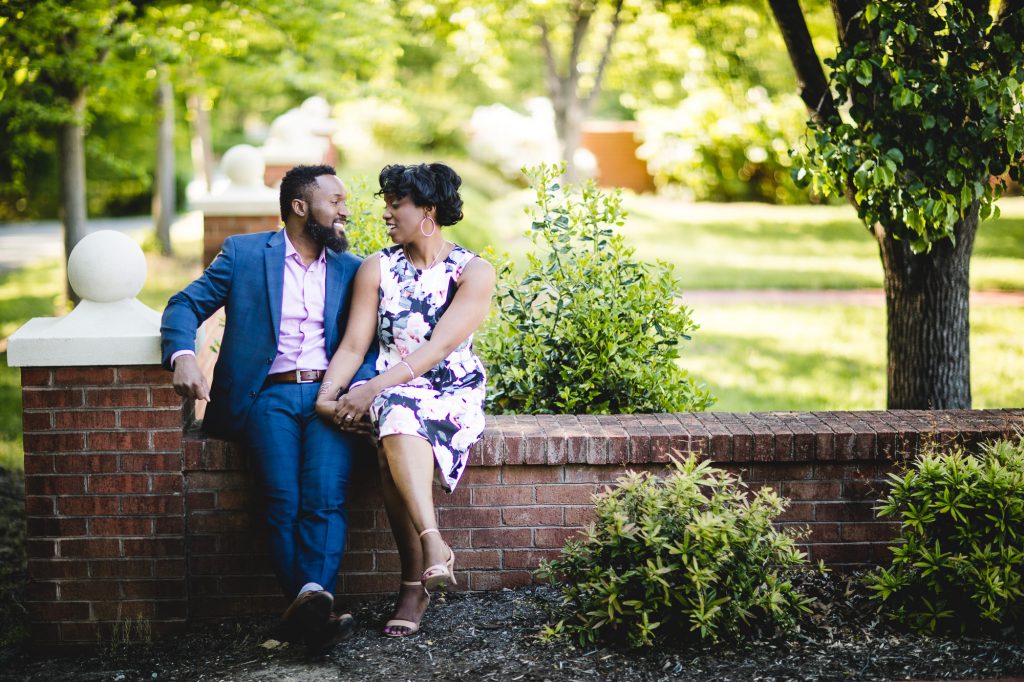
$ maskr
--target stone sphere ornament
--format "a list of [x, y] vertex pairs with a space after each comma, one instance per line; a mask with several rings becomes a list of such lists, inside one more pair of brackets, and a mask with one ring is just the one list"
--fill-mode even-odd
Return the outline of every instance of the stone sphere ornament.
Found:
[[241, 144], [231, 147], [223, 156], [221, 162], [221, 168], [230, 181], [231, 185], [239, 187], [264, 187], [265, 161], [261, 152], [253, 146], [246, 144]]
[[67, 264], [67, 272], [70, 285], [81, 299], [103, 303], [135, 298], [142, 289], [147, 276], [147, 264], [142, 250], [136, 242], [123, 233], [113, 230], [99, 230], [84, 237], [73, 249]]

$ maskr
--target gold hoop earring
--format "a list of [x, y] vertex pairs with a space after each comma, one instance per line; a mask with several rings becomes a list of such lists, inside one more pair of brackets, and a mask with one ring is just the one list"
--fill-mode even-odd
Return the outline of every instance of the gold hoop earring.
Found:
[[[421, 233], [424, 237], [430, 237], [436, 232], [437, 228], [435, 221], [429, 216], [424, 216], [419, 225], [419, 229]], [[423, 227], [424, 223], [429, 220], [432, 224], [432, 228], [429, 233], [425, 232]]]

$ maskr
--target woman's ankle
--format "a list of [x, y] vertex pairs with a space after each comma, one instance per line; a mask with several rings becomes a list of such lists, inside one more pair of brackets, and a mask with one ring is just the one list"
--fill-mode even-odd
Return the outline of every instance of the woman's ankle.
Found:
[[439, 534], [432, 534], [421, 537], [422, 545], [421, 543], [424, 558], [424, 562], [426, 566], [442, 563], [447, 558], [448, 546]]

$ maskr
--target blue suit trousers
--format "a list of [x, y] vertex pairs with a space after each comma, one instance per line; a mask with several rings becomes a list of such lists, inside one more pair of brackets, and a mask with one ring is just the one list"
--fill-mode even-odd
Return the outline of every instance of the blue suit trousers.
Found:
[[337, 575], [346, 543], [347, 526], [346, 495], [354, 455], [362, 445], [360, 438], [340, 431], [315, 414], [314, 406], [320, 383], [303, 384], [271, 384], [262, 388], [249, 413], [245, 427], [245, 440], [265, 496], [270, 551], [274, 569], [286, 598], [293, 599], [306, 582], [315, 582], [334, 594]]

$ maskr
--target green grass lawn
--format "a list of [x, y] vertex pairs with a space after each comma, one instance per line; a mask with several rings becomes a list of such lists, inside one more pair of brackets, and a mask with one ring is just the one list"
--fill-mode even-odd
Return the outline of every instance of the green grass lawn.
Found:
[[[663, 259], [674, 265], [683, 289], [836, 289], [881, 288], [883, 274], [876, 243], [849, 206], [804, 206], [788, 207], [746, 203], [737, 204], [687, 203], [653, 196], [627, 194], [624, 203], [629, 215], [621, 231], [643, 260]], [[1024, 290], [1024, 198], [1018, 197], [1001, 200], [1002, 218], [984, 222], [979, 229], [971, 265], [971, 287], [976, 290]], [[522, 209], [533, 198], [530, 192], [519, 192], [502, 198], [493, 206], [490, 223], [495, 231], [494, 246], [519, 260], [530, 244], [523, 235], [529, 224]]]
[[[718, 400], [713, 411], [834, 410], [885, 409], [886, 377], [885, 314], [884, 305], [720, 305], [692, 304], [694, 319], [702, 326], [685, 346], [680, 362], [696, 379], [710, 387]], [[1024, 353], [1020, 341], [1024, 320], [1024, 308], [1003, 306], [974, 306], [971, 311], [971, 354], [973, 407], [978, 408], [1018, 407], [1024, 405]]]

